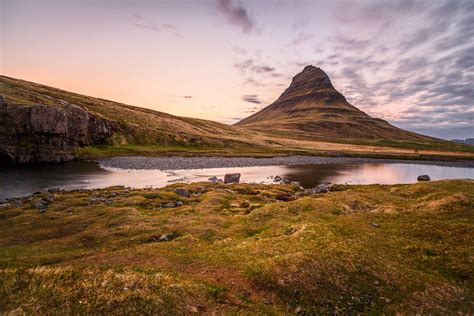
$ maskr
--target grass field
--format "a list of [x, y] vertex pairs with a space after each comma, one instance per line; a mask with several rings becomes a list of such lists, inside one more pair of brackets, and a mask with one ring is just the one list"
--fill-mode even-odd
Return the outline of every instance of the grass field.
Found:
[[[160, 189], [132, 190], [118, 187], [96, 190], [38, 194], [18, 205], [2, 205], [0, 211], [0, 312], [33, 314], [106, 313], [205, 314], [226, 313], [294, 314], [339, 313], [470, 314], [474, 309], [474, 180], [452, 180], [408, 185], [337, 186], [334, 192], [317, 195], [301, 194], [296, 186], [244, 184], [227, 185], [202, 183], [176, 184]], [[46, 196], [55, 197], [43, 214], [32, 204]], [[174, 188], [187, 188], [193, 194], [188, 198], [175, 194]], [[161, 206], [181, 200], [183, 206], [168, 208]], [[166, 233], [168, 241], [159, 241]]]
[[286, 140], [281, 139], [269, 146], [254, 146], [246, 144], [235, 144], [232, 146], [202, 146], [196, 145], [192, 146], [176, 145], [117, 145], [113, 146], [101, 145], [78, 148], [75, 152], [79, 159], [90, 159], [119, 156], [147, 156], [151, 157], [158, 156], [234, 156], [265, 157], [285, 155], [345, 156], [356, 157], [388, 158], [401, 159], [428, 160], [469, 160], [474, 159], [474, 152], [464, 151], [446, 151], [429, 149], [425, 150], [417, 150], [402, 148], [368, 145], [346, 144], [325, 142]]

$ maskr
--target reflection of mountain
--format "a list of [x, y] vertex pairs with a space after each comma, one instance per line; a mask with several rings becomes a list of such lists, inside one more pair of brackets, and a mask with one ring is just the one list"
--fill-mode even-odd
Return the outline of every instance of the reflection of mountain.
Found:
[[363, 166], [359, 164], [322, 164], [320, 165], [303, 165], [285, 166], [285, 173], [281, 174], [281, 176], [290, 180], [300, 182], [301, 185], [306, 188], [310, 188], [315, 186], [319, 184], [324, 180], [330, 181], [334, 183], [343, 183], [346, 181], [334, 181], [338, 176], [350, 173]]
[[298, 181], [306, 188], [313, 187], [326, 180], [332, 183], [365, 184], [386, 184], [413, 183], [417, 182], [417, 176], [421, 174], [428, 174], [434, 180], [447, 179], [474, 178], [474, 168], [457, 168], [432, 165], [412, 164], [372, 163], [365, 163], [361, 164], [349, 164], [345, 165], [337, 164], [293, 166], [285, 166], [287, 172], [281, 175], [284, 177], [294, 181]]
[[[412, 182], [411, 176], [412, 172], [406, 169], [407, 165], [388, 164], [378, 163], [367, 163], [359, 165], [354, 169], [349, 172], [345, 172], [342, 174], [335, 175], [330, 181], [336, 183], [363, 184], [371, 184], [375, 183], [384, 184], [406, 182]], [[416, 175], [412, 178], [416, 180]]]

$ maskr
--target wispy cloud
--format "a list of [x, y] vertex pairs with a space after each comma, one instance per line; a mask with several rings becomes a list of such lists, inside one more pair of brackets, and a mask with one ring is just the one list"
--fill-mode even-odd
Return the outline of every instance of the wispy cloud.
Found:
[[160, 33], [164, 32], [165, 33], [169, 33], [181, 38], [182, 36], [178, 31], [176, 26], [173, 25], [168, 23], [156, 24], [153, 22], [149, 21], [142, 16], [138, 14], [134, 14], [134, 20], [135, 20], [132, 25], [135, 27]]
[[275, 74], [275, 68], [264, 64], [260, 64], [256, 62], [253, 58], [249, 58], [240, 61], [233, 64], [233, 67], [237, 69], [242, 73], [240, 74], [267, 74], [272, 75], [270, 74]]
[[194, 97], [191, 95], [165, 95], [166, 97], [175, 98], [191, 99]]
[[247, 95], [243, 95], [241, 98], [243, 101], [256, 104], [260, 104], [263, 102], [259, 99], [258, 95], [254, 94], [251, 94]]
[[[345, 22], [338, 35], [327, 39], [324, 43], [325, 52], [321, 58], [321, 66], [328, 71], [337, 87], [348, 99], [351, 103], [372, 115], [381, 117], [404, 128], [419, 131], [428, 131], [434, 135], [441, 135], [433, 132], [438, 128], [448, 135], [450, 128], [454, 131], [465, 131], [465, 127], [474, 126], [474, 24], [474, 2], [469, 0], [445, 1], [390, 0], [381, 2], [368, 0], [362, 3], [356, 2], [350, 3], [344, 12], [336, 12], [337, 20]], [[402, 25], [412, 25], [403, 29]]]
[[217, 0], [216, 4], [219, 11], [230, 23], [239, 27], [245, 32], [249, 32], [255, 28], [255, 23], [250, 17], [247, 11], [247, 9], [242, 6], [239, 6], [232, 3], [232, 0]]
[[289, 45], [289, 46], [293, 46], [302, 44], [306, 43], [311, 40], [315, 38], [314, 34], [301, 31], [302, 32], [298, 32], [296, 36]]

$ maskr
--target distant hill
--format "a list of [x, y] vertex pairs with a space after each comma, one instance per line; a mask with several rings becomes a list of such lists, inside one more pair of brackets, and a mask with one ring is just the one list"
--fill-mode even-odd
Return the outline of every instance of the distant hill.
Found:
[[78, 147], [102, 144], [107, 145], [121, 145], [128, 144], [147, 145], [151, 144], [192, 146], [225, 147], [242, 144], [254, 146], [259, 143], [251, 133], [239, 128], [211, 121], [170, 115], [165, 113], [74, 93], [43, 85], [0, 75], [0, 159], [18, 162], [49, 161], [59, 162], [73, 159], [72, 150]]
[[474, 146], [474, 138], [465, 138], [467, 139], [462, 140], [464, 139], [454, 139], [450, 141], [453, 142], [461, 144], [470, 145]]
[[396, 127], [383, 120], [372, 117], [348, 103], [345, 97], [334, 88], [329, 77], [322, 69], [312, 66], [307, 66], [293, 78], [290, 85], [277, 100], [260, 111], [242, 120], [234, 125], [240, 127], [265, 133], [275, 133], [289, 137], [295, 136], [327, 140], [354, 140], [358, 141], [379, 139], [390, 140], [417, 141], [438, 141], [433, 138], [404, 130]]

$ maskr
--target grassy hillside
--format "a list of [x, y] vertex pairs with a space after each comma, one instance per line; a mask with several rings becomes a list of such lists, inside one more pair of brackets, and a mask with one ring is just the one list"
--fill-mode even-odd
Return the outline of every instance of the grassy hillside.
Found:
[[60, 106], [66, 103], [74, 104], [93, 114], [119, 124], [119, 129], [114, 140], [116, 145], [134, 144], [139, 145], [159, 144], [168, 145], [203, 146], [209, 146], [220, 147], [244, 144], [258, 145], [251, 133], [228, 125], [206, 120], [174, 116], [166, 113], [156, 111], [74, 93], [38, 84], [4, 76], [0, 76], [0, 93], [6, 97], [6, 101], [27, 106], [37, 104]]
[[[443, 314], [470, 313], [474, 308], [474, 181], [457, 180], [403, 185], [338, 186], [338, 191], [322, 195], [300, 195], [296, 186], [241, 184], [236, 185], [176, 184], [162, 189], [132, 190], [116, 187], [99, 190], [40, 194], [17, 205], [2, 205], [0, 211], [0, 313], [144, 313], [167, 314], [197, 313], [324, 314], [384, 313], [425, 314]], [[55, 198], [46, 211], [40, 214], [32, 203], [49, 194]], [[177, 195], [172, 189], [185, 186], [193, 195], [188, 198]], [[182, 206], [170, 208], [160, 207], [181, 200]], [[169, 241], [159, 241], [166, 233]]]
[[474, 157], [474, 147], [448, 142], [429, 139], [420, 139], [416, 141], [398, 141], [382, 139], [360, 139], [322, 138], [291, 131], [273, 131], [269, 128], [259, 131], [199, 119], [179, 117], [156, 111], [78, 94], [22, 80], [0, 76], [0, 94], [5, 96], [7, 102], [29, 106], [39, 104], [60, 107], [68, 103], [76, 105], [95, 115], [115, 123], [118, 129], [112, 139], [113, 145], [77, 148], [76, 153], [80, 158], [90, 158], [120, 155], [143, 155], [152, 156], [168, 154], [193, 155], [238, 155], [263, 156], [287, 154], [338, 155], [342, 152], [350, 155], [425, 159], [435, 157], [456, 157], [467, 159]]

